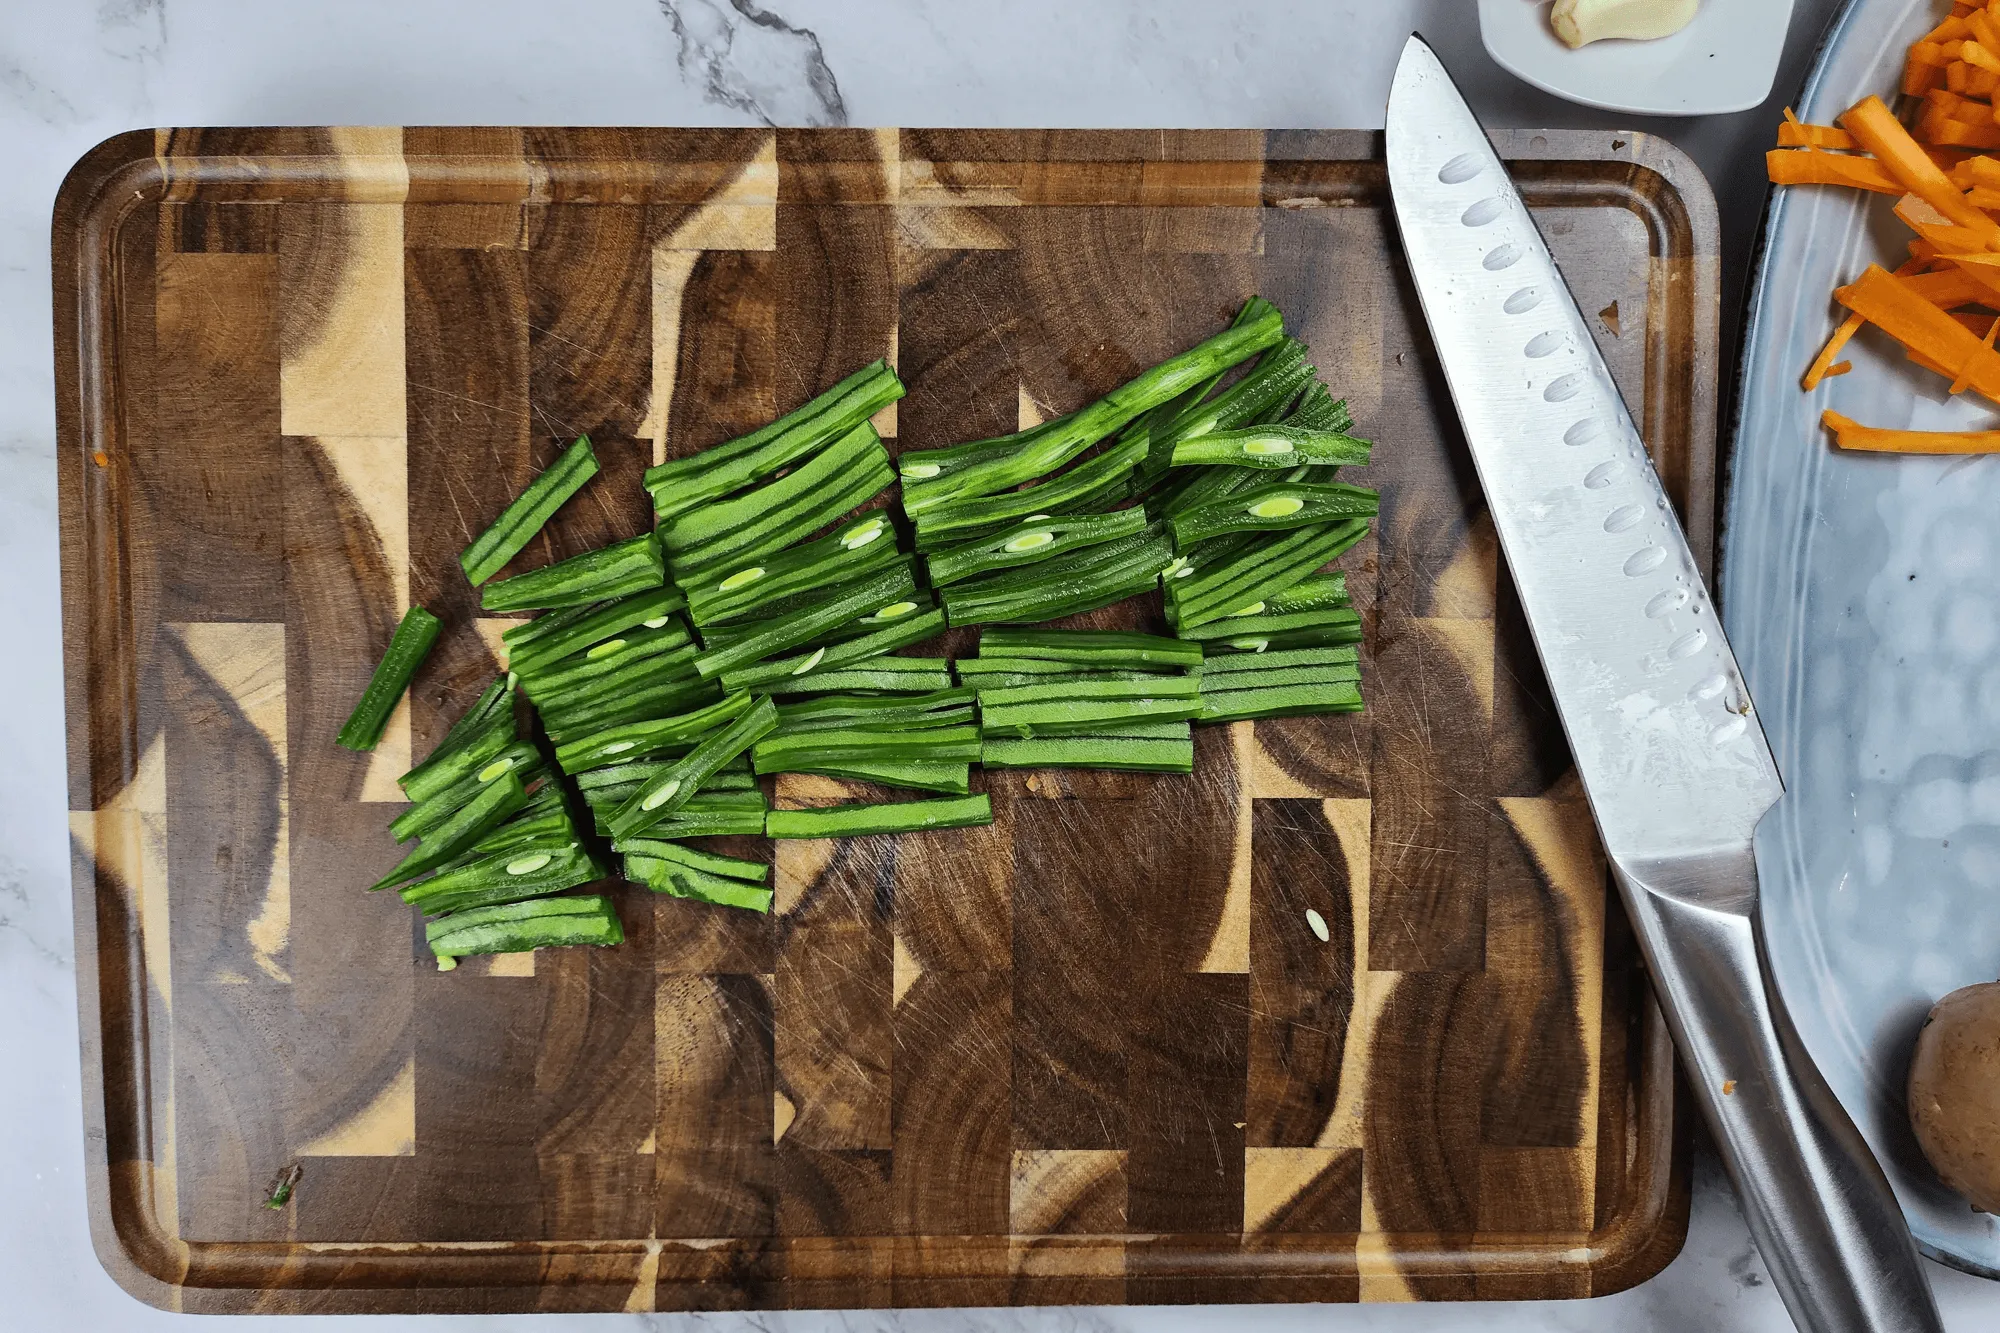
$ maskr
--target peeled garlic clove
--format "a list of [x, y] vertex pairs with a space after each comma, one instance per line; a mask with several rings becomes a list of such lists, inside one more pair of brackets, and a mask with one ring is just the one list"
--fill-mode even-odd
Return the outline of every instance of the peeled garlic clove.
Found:
[[1683, 29], [1696, 16], [1701, 0], [1555, 0], [1550, 21], [1557, 35], [1573, 49], [1603, 39], [1651, 40], [1667, 36]]

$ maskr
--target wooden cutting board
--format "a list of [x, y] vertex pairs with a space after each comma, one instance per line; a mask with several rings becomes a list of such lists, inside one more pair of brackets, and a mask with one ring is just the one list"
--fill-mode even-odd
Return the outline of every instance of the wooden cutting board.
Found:
[[[1680, 1246], [1687, 1207], [1669, 1049], [1606, 872], [1392, 237], [1378, 137], [1356, 133], [543, 130], [497, 129], [166, 130], [113, 138], [72, 171], [55, 209], [55, 295], [70, 779], [91, 1216], [102, 1261], [140, 1299], [185, 1311], [467, 1311], [1512, 1298], [1599, 1295], [1654, 1274]], [[454, 555], [563, 443], [587, 431], [605, 471], [520, 561], [525, 568], [643, 530], [642, 468], [757, 425], [877, 355], [896, 360], [910, 393], [877, 423], [898, 449], [991, 435], [1072, 408], [1220, 327], [1250, 292], [1276, 300], [1376, 447], [1381, 533], [1343, 561], [1366, 622], [1366, 714], [1202, 729], [1194, 777], [991, 774], [992, 828], [776, 849], [777, 912], [767, 918], [619, 889], [629, 943], [433, 969], [412, 911], [362, 887], [393, 860], [394, 775], [430, 747], [496, 666]], [[1646, 137], [1526, 132], [1500, 136], [1704, 558], [1713, 537], [1717, 230], [1707, 185], [1673, 148]], [[403, 607], [416, 599], [447, 618], [449, 633], [372, 759], [331, 743]], [[300, 1169], [289, 1204], [263, 1206], [273, 1176]], [[779, 801], [824, 799], [788, 779]]]

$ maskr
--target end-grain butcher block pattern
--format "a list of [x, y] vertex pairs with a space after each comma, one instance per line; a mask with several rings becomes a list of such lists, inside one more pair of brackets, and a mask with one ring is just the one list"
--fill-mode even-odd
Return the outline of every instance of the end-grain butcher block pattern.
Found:
[[[1387, 223], [1378, 141], [1344, 133], [518, 130], [156, 131], [109, 140], [71, 174], [56, 211], [56, 298], [70, 775], [92, 1213], [99, 1254], [135, 1295], [186, 1311], [602, 1310], [1586, 1296], [1642, 1280], [1677, 1249], [1686, 1214], [1670, 1060]], [[990, 828], [729, 849], [774, 860], [769, 917], [614, 886], [627, 943], [432, 966], [409, 909], [363, 887], [398, 857], [384, 829], [395, 783], [492, 675], [503, 621], [481, 618], [454, 556], [564, 444], [588, 432], [604, 472], [508, 570], [516, 573], [642, 529], [644, 467], [733, 437], [882, 355], [910, 386], [876, 424], [898, 451], [1004, 432], [1071, 409], [1217, 329], [1252, 292], [1278, 303], [1376, 447], [1380, 532], [1344, 562], [1365, 623], [1369, 712], [1202, 729], [1194, 776], [994, 772]], [[1715, 292], [1713, 204], [1688, 163], [1658, 141], [1549, 133], [1502, 142], [1654, 451], [1699, 552], [1712, 532]], [[421, 602], [450, 626], [373, 755], [331, 744], [403, 610]], [[840, 784], [783, 778], [778, 805], [827, 803]], [[1134, 602], [1085, 621], [1128, 626], [1158, 612]], [[294, 1167], [290, 1199], [267, 1208], [272, 1180]]]

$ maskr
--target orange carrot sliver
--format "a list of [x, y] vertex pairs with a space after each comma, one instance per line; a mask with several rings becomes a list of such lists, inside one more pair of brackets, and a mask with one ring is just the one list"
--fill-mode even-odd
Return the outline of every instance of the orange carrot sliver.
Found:
[[1960, 108], [1973, 100], [1953, 91], [1945, 89], [1933, 89], [1922, 96], [1926, 114], [1941, 112], [1948, 116], [1956, 116]]
[[[2000, 319], [1995, 319], [1988, 322], [1987, 328], [1981, 336], [1983, 348], [1990, 352], [1993, 348], [1996, 333], [2000, 333]], [[1949, 393], [1954, 396], [1964, 391], [1968, 386], [1968, 368], [1962, 368], [1955, 376], [1949, 389]], [[1970, 331], [1975, 331], [1965, 321], [1965, 317], [1956, 315], [1952, 317]]]
[[1833, 433], [1838, 447], [1851, 450], [1929, 454], [1974, 454], [2000, 452], [2000, 431], [1932, 432], [1867, 427], [1828, 409], [1822, 415], [1822, 425]]
[[1971, 253], [1984, 253], [1981, 236], [1970, 228], [1954, 225], [1923, 200], [1913, 195], [1905, 195], [1896, 204], [1894, 213], [1924, 240], [1930, 242], [1942, 257], [1948, 258]]
[[1990, 294], [1989, 289], [1955, 266], [1940, 272], [1905, 274], [1898, 270], [1897, 275], [1905, 284], [1909, 290], [1941, 308], [1947, 309], [1985, 300]]
[[1967, 158], [1951, 170], [1950, 177], [1954, 183], [1964, 188], [1984, 185], [2000, 187], [2000, 161], [1986, 156], [1973, 156]]
[[1967, 256], [1952, 256], [1948, 261], [1955, 270], [1968, 280], [1983, 290], [1975, 299], [1978, 303], [2000, 308], [2000, 267], [1991, 266], [1981, 262], [1965, 262]]
[[1959, 191], [1896, 119], [1879, 97], [1870, 96], [1842, 115], [1841, 122], [1861, 146], [1874, 155], [1895, 178], [1953, 222], [1973, 229], [1984, 237], [2000, 243], [2000, 224], [1966, 203]]
[[1767, 152], [1767, 173], [1772, 183], [1783, 185], [1818, 184], [1846, 185], [1878, 193], [1902, 195], [1905, 189], [1880, 163], [1868, 158], [1847, 156], [1809, 149], [1775, 149]]
[[1986, 149], [2000, 149], [2000, 125], [1944, 118], [1924, 122], [1923, 129], [1929, 144], [1950, 147], [1968, 147]]
[[1948, 373], [1991, 400], [2000, 403], [2000, 355], [1944, 312], [1909, 288], [1907, 279], [1900, 279], [1878, 265], [1871, 265], [1855, 282], [1834, 292], [1838, 303], [1878, 327], [1915, 354], [1921, 354], [1938, 365], [1952, 368]]
[[1837, 373], [1831, 369], [1834, 359], [1865, 322], [1860, 315], [1849, 314], [1836, 328], [1803, 376], [1801, 381], [1803, 390], [1810, 392], [1827, 376]]
[[1781, 148], [1816, 148], [1850, 150], [1856, 147], [1851, 135], [1838, 127], [1804, 123], [1793, 120], [1779, 124], [1777, 146]]

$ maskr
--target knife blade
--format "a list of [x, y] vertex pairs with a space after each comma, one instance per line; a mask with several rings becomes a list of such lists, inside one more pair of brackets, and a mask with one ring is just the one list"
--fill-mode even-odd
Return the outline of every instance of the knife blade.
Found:
[[1416, 290], [1595, 821], [1673, 1031], [1775, 1284], [1800, 1328], [1843, 1332], [1940, 1329], [1927, 1282], [1895, 1197], [1868, 1148], [1811, 1063], [1767, 974], [1757, 902], [1753, 831], [1784, 790], [1749, 694], [1671, 504], [1572, 294], [1488, 137], [1429, 46], [1413, 35], [1393, 80], [1384, 130], [1393, 207]]

